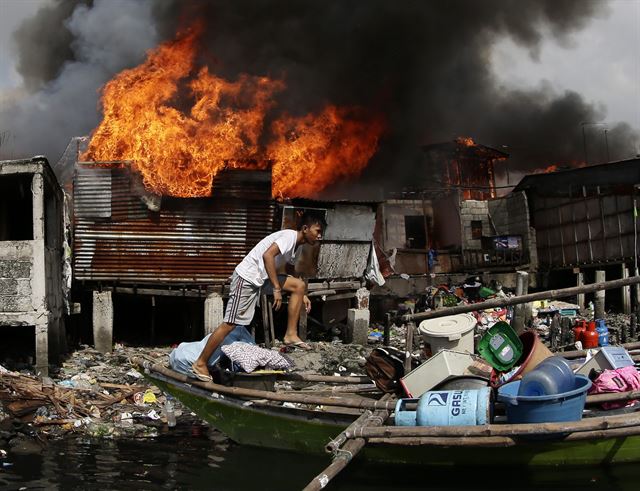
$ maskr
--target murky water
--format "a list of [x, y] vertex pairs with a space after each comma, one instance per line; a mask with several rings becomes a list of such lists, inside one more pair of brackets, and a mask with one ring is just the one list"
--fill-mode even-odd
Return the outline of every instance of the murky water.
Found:
[[[278, 490], [301, 489], [328, 464], [328, 458], [253, 448], [230, 444], [216, 432], [198, 431], [188, 427], [178, 427], [155, 439], [128, 441], [95, 440], [75, 437], [50, 442], [41, 453], [25, 455], [10, 454], [0, 469], [0, 489], [23, 489], [142, 490], [151, 489]], [[620, 466], [613, 469], [549, 470], [535, 472], [519, 469], [504, 469], [498, 461], [492, 469], [451, 469], [437, 470], [424, 468], [388, 467], [364, 465], [354, 461], [327, 489], [347, 490], [478, 489], [505, 490], [520, 489], [600, 489], [640, 489], [640, 469], [636, 466]]]

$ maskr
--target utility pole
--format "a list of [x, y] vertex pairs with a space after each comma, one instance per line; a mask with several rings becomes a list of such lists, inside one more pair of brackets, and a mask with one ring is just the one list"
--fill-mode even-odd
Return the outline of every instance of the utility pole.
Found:
[[[581, 122], [580, 124], [582, 129], [583, 143], [583, 148], [585, 160], [585, 164], [589, 165], [588, 156], [586, 138], [585, 126], [590, 125], [602, 125], [607, 126], [607, 122]], [[605, 129], [604, 134], [606, 149], [607, 161], [609, 161], [609, 153], [607, 135], [607, 129]]]

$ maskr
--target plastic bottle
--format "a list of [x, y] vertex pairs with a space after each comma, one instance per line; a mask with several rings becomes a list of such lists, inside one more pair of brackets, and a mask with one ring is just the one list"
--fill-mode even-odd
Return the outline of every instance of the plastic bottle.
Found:
[[596, 331], [598, 334], [598, 342], [599, 346], [609, 346], [609, 332], [604, 319], [597, 319], [596, 322]]
[[176, 418], [173, 403], [169, 395], [168, 397], [167, 395], [164, 407], [166, 419], [167, 419], [167, 425], [170, 427], [176, 427]]
[[518, 392], [518, 396], [539, 396], [559, 394], [573, 390], [575, 385], [575, 376], [569, 364], [564, 358], [557, 356], [552, 356], [544, 360], [531, 371], [524, 375], [520, 383]]
[[590, 314], [590, 317], [593, 318], [594, 314], [594, 303], [591, 301], [590, 300], [587, 307]]
[[590, 321], [588, 324], [587, 330], [582, 333], [582, 340], [583, 348], [586, 349], [594, 348], [598, 347], [598, 333], [596, 330], [595, 321]]

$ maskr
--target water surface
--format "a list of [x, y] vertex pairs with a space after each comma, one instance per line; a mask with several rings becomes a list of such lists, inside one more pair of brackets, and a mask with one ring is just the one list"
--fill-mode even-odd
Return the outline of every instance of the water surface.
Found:
[[[253, 448], [231, 444], [217, 432], [198, 427], [179, 426], [154, 439], [138, 440], [105, 440], [73, 436], [49, 442], [40, 454], [19, 455], [11, 454], [0, 468], [0, 489], [18, 489], [144, 490], [148, 489], [289, 490], [301, 489], [329, 463], [328, 458], [314, 457], [287, 452]], [[471, 490], [475, 489], [500, 490], [525, 489], [635, 490], [640, 489], [640, 469], [633, 465], [610, 468], [532, 470], [504, 468], [497, 461], [492, 468], [457, 468], [436, 470], [424, 467], [375, 466], [354, 462], [326, 488], [336, 490], [413, 490], [424, 489], [441, 490], [450, 489]]]

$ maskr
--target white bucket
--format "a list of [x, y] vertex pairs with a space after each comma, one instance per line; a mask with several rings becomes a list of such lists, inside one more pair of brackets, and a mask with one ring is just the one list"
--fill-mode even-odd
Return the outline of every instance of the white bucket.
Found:
[[430, 319], [422, 321], [419, 326], [419, 331], [424, 342], [426, 355], [430, 356], [444, 349], [474, 353], [474, 329], [477, 322], [474, 316], [470, 314], [460, 314], [434, 319]]

